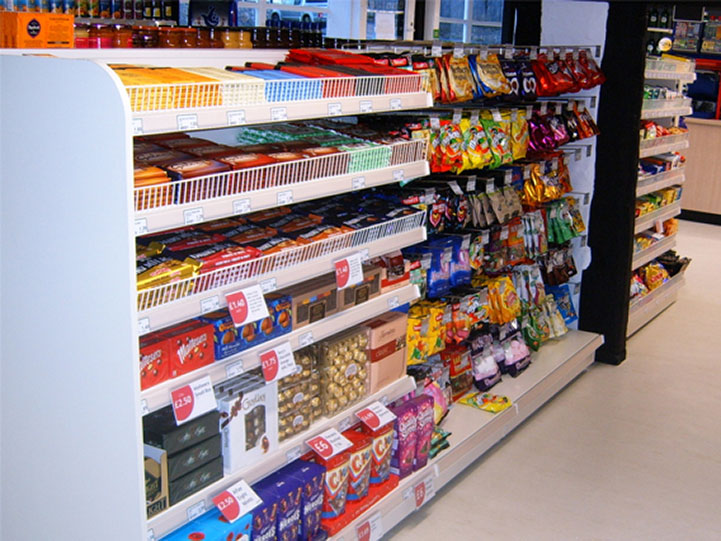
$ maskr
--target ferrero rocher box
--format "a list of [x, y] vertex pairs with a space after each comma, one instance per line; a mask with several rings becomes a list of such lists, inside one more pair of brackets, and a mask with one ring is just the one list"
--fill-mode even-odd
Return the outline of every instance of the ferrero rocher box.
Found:
[[74, 16], [67, 14], [44, 13], [34, 12], [19, 12], [1, 11], [0, 16], [0, 30], [1, 44], [3, 48], [72, 48], [74, 44]]
[[144, 460], [146, 503], [147, 517], [149, 518], [168, 508], [168, 497], [169, 493], [168, 486], [167, 453], [166, 450], [144, 444]]

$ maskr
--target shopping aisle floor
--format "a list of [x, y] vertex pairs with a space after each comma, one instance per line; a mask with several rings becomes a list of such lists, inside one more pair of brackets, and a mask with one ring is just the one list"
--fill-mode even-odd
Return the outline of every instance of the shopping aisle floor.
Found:
[[595, 364], [520, 427], [437, 494], [436, 498], [387, 534], [394, 541], [455, 540], [693, 540], [721, 540], [721, 227], [682, 221], [680, 225], [678, 252], [693, 259], [677, 302], [629, 340], [627, 360], [618, 367]]

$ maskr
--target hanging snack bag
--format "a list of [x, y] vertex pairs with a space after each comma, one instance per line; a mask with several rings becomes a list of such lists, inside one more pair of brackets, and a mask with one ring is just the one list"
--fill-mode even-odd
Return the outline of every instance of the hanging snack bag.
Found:
[[[525, 158], [527, 153], [529, 141], [529, 128], [525, 110], [514, 109], [510, 112], [511, 128], [511, 144], [513, 159], [515, 161]], [[504, 111], [504, 116], [507, 114]]]
[[447, 67], [448, 84], [450, 91], [450, 97], [452, 102], [458, 102], [471, 101], [473, 98], [473, 83], [469, 65], [466, 57], [456, 58], [454, 55], [450, 54], [443, 57]]
[[589, 83], [591, 87], [603, 84], [607, 79], [600, 69], [591, 55], [589, 55], [587, 50], [584, 49], [579, 51], [579, 62], [589, 75]]
[[519, 66], [514, 60], [508, 59], [500, 59], [500, 63], [503, 74], [509, 84], [510, 92], [505, 96], [506, 100], [515, 103], [521, 99], [521, 82], [522, 78], [519, 72]]
[[564, 284], [557, 286], [546, 286], [546, 291], [554, 296], [559, 310], [567, 326], [578, 320], [578, 317], [572, 301], [572, 297], [570, 292], [570, 288], [568, 284]]
[[526, 58], [519, 58], [517, 61], [517, 72], [520, 77], [520, 86], [519, 88], [522, 99], [527, 102], [535, 102], [538, 96], [538, 84], [533, 66], [530, 60]]
[[490, 111], [484, 110], [483, 118], [480, 121], [488, 138], [490, 148], [493, 155], [493, 161], [490, 168], [496, 168], [503, 164], [508, 164], [513, 162], [513, 155], [511, 147], [511, 137], [510, 132], [506, 132], [502, 125], [502, 117], [499, 115], [496, 120]]
[[537, 89], [536, 89], [538, 96], [545, 97], [552, 96], [557, 93], [556, 87], [553, 76], [549, 70], [548, 63], [548, 58], [545, 53], [541, 53], [535, 60], [531, 60], [531, 66], [536, 77], [537, 85]]
[[511, 93], [511, 88], [502, 70], [498, 57], [495, 53], [486, 53], [482, 52], [476, 56], [476, 64], [481, 88], [486, 98], [495, 97], [501, 95], [506, 95]]

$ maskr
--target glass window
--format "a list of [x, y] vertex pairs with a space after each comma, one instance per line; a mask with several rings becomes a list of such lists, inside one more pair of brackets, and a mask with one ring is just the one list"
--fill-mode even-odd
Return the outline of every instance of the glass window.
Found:
[[449, 41], [485, 44], [500, 44], [502, 37], [501, 26], [503, 15], [504, 0], [440, 0], [440, 12], [439, 35], [440, 39]]
[[454, 23], [440, 22], [440, 39], [445, 41], [464, 42], [464, 25], [459, 23]]
[[471, 31], [471, 38], [469, 42], [479, 44], [497, 44], [501, 43], [501, 27], [493, 27], [473, 25]]
[[501, 22], [503, 14], [503, 0], [472, 0], [472, 22]]
[[465, 0], [441, 0], [440, 13], [440, 18], [448, 18], [464, 20], [465, 18]]
[[257, 9], [253, 8], [238, 8], [238, 26], [256, 26], [257, 22]]

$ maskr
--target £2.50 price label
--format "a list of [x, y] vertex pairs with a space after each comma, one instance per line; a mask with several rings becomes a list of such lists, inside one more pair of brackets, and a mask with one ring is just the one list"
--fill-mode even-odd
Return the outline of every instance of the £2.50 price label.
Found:
[[209, 375], [171, 391], [171, 401], [176, 423], [180, 425], [197, 417], [217, 408], [217, 404]]
[[396, 419], [396, 415], [380, 402], [376, 401], [356, 413], [356, 416], [367, 426], [371, 429], [375, 430], [388, 424]]
[[226, 299], [231, 318], [236, 326], [240, 326], [268, 317], [269, 313], [263, 295], [260, 285], [256, 284], [226, 295]]
[[283, 378], [296, 372], [297, 367], [290, 342], [285, 342], [273, 348], [260, 354], [261, 365], [264, 377], [268, 384], [278, 379]]
[[251, 511], [263, 502], [243, 479], [226, 490], [222, 492], [212, 499], [213, 502], [224, 517], [231, 523]]
[[352, 443], [334, 428], [322, 432], [317, 436], [306, 441], [307, 445], [322, 458], [326, 460], [351, 447]]
[[343, 289], [361, 283], [363, 280], [362, 255], [359, 251], [345, 257], [335, 262], [335, 270], [338, 289]]

